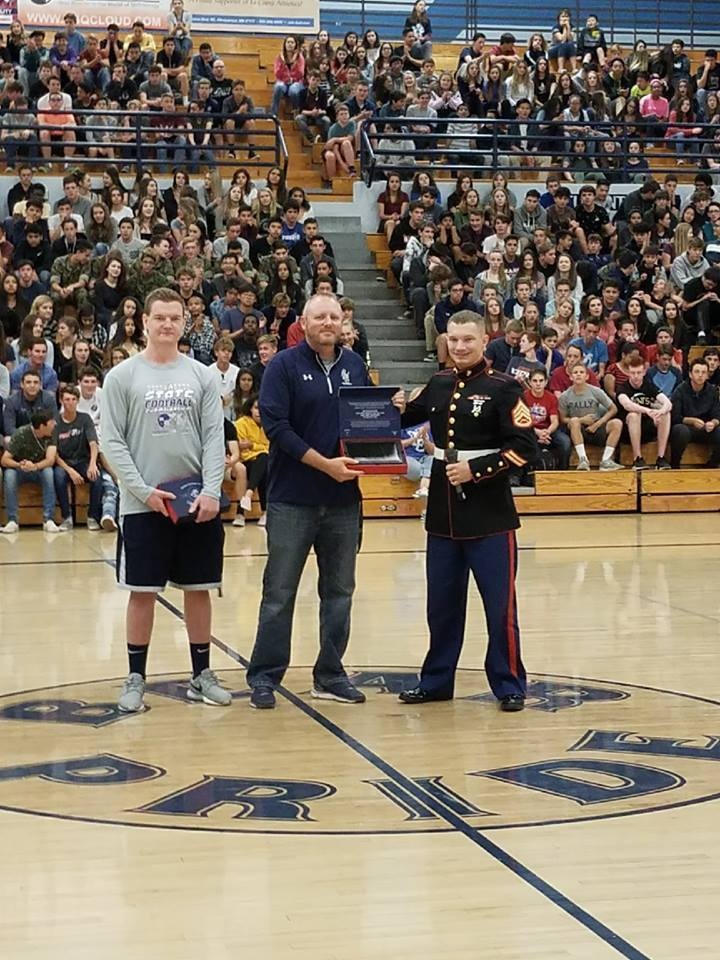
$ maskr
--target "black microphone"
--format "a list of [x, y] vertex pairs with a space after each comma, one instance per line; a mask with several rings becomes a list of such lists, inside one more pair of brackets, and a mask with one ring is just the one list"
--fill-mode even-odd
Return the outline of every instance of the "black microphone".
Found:
[[[445, 459], [447, 463], [453, 464], [458, 462], [458, 450], [454, 449], [446, 449], [445, 454]], [[461, 484], [454, 486], [457, 499], [461, 502], [466, 501], [466, 495]]]

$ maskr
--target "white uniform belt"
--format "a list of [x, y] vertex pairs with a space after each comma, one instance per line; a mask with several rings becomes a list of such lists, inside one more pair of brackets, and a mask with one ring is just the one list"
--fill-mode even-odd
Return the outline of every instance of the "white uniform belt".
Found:
[[[490, 449], [470, 450], [457, 450], [458, 461], [467, 461], [483, 456], [495, 454], [500, 452], [500, 448], [488, 448]], [[435, 446], [434, 458], [442, 461], [446, 460], [446, 450]]]

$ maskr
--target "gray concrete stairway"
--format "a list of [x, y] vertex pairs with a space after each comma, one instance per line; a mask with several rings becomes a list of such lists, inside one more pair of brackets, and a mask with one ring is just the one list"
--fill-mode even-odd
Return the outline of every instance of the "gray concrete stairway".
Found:
[[402, 318], [403, 307], [398, 290], [387, 288], [384, 274], [375, 268], [373, 258], [367, 247], [359, 218], [336, 218], [324, 217], [319, 221], [322, 233], [332, 245], [344, 286], [344, 293], [356, 302], [356, 318], [367, 330], [373, 367], [379, 370], [381, 383], [387, 385], [413, 386], [425, 383], [435, 367], [423, 363], [424, 343], [416, 339], [414, 322]]

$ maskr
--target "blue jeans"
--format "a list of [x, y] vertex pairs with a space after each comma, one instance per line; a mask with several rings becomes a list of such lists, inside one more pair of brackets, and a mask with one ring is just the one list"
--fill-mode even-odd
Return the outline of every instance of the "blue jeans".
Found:
[[[89, 481], [87, 477], [87, 470], [88, 464], [70, 464], [90, 485], [90, 492], [88, 512], [88, 517], [98, 521], [101, 517], [102, 501], [102, 481], [100, 477], [93, 481]], [[55, 490], [62, 519], [68, 519], [71, 515], [69, 492], [70, 478], [67, 472], [62, 467], [56, 466], [53, 469]]]
[[24, 483], [41, 483], [43, 502], [43, 521], [53, 519], [55, 508], [55, 491], [52, 467], [47, 467], [39, 471], [33, 472], [26, 472], [13, 468], [6, 468], [3, 475], [5, 503], [8, 521], [18, 521], [18, 486]]
[[25, 139], [21, 139], [13, 137], [8, 137], [2, 141], [5, 150], [6, 160], [6, 164], [8, 168], [13, 168], [18, 160], [29, 162], [36, 164], [38, 161], [38, 141], [37, 137], [34, 133]]
[[177, 37], [174, 37], [175, 49], [183, 56], [184, 60], [188, 59], [192, 50], [193, 42], [191, 37], [186, 36], [181, 38]]
[[683, 133], [675, 133], [666, 138], [667, 139], [674, 142], [676, 151], [678, 157], [682, 157], [685, 152], [690, 153], [701, 149], [698, 140], [691, 136], [687, 136]]
[[85, 82], [91, 84], [95, 88], [104, 91], [111, 81], [111, 74], [109, 68], [103, 67], [96, 72], [89, 69], [84, 71], [84, 76]]
[[267, 511], [268, 556], [263, 579], [263, 591], [256, 639], [247, 673], [249, 686], [275, 686], [281, 683], [290, 661], [292, 621], [298, 587], [311, 547], [315, 550], [318, 568], [319, 620], [320, 648], [313, 671], [314, 682], [322, 687], [346, 675], [341, 661], [348, 644], [352, 599], [355, 586], [355, 567], [359, 541], [360, 503], [342, 507], [309, 506], [270, 502]]
[[303, 83], [295, 83], [287, 84], [280, 82], [276, 82], [274, 86], [272, 100], [269, 114], [277, 116], [282, 98], [286, 96], [290, 99], [293, 109], [297, 110], [299, 106], [299, 98], [303, 87]]
[[558, 452], [559, 469], [564, 470], [568, 469], [569, 465], [569, 460], [572, 450], [572, 442], [570, 436], [560, 428], [551, 435], [549, 448]]
[[166, 139], [156, 141], [156, 156], [157, 164], [159, 169], [166, 165], [170, 169], [175, 166], [184, 164], [186, 156], [186, 141], [184, 136], [179, 135], [171, 138], [166, 136]]
[[558, 58], [569, 59], [577, 55], [577, 48], [575, 42], [571, 41], [567, 42], [554, 43], [548, 50], [548, 56], [549, 60], [557, 60]]

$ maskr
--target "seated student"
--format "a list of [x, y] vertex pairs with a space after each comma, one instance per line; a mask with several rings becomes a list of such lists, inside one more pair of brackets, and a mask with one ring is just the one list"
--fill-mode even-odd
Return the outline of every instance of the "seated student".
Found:
[[562, 352], [557, 349], [557, 345], [559, 337], [558, 332], [552, 327], [542, 327], [540, 331], [541, 345], [536, 352], [537, 360], [542, 363], [549, 378], [558, 367], [562, 367], [564, 363], [564, 358]]
[[683, 299], [682, 304], [684, 325], [687, 333], [691, 337], [695, 332], [698, 343], [705, 343], [709, 332], [717, 326], [720, 321], [720, 267], [708, 267], [700, 278], [689, 280], [684, 286], [682, 295]]
[[556, 172], [549, 172], [545, 180], [546, 191], [540, 196], [540, 205], [547, 211], [555, 202], [555, 196], [561, 184], [561, 177]]
[[[646, 353], [645, 358], [647, 363], [651, 365], [655, 363], [661, 347], [666, 346], [673, 347], [673, 333], [669, 327], [665, 326], [658, 326], [655, 331], [656, 343], [646, 347]], [[682, 350], [673, 348], [672, 353], [672, 364], [682, 372], [683, 360]]]
[[209, 366], [214, 363], [214, 347], [217, 337], [215, 327], [207, 314], [205, 301], [199, 293], [192, 293], [187, 302], [188, 317], [184, 334], [189, 340], [192, 351], [193, 358], [204, 365]]
[[562, 393], [558, 402], [561, 423], [567, 426], [578, 457], [577, 469], [587, 471], [590, 467], [585, 448], [586, 443], [604, 448], [600, 465], [600, 471], [615, 471], [623, 467], [614, 460], [622, 429], [622, 422], [616, 417], [617, 409], [610, 397], [601, 389], [588, 384], [588, 372], [584, 363], [578, 361], [571, 370], [572, 386]]
[[571, 441], [569, 436], [560, 428], [557, 397], [547, 388], [548, 378], [545, 370], [533, 370], [530, 374], [527, 388], [524, 393], [524, 400], [530, 412], [538, 444], [542, 450], [557, 450], [559, 470], [568, 469], [571, 450]]
[[708, 364], [708, 383], [716, 387], [720, 387], [720, 351], [715, 347], [709, 347], [704, 350], [702, 355]]
[[209, 366], [209, 370], [216, 376], [218, 381], [226, 419], [232, 419], [233, 414], [232, 405], [236, 382], [240, 371], [239, 367], [231, 362], [234, 352], [234, 342], [228, 336], [222, 335], [214, 343], [213, 352], [216, 359], [215, 363]]
[[521, 334], [519, 345], [519, 355], [511, 357], [505, 372], [520, 382], [523, 386], [527, 386], [530, 376], [537, 371], [546, 371], [543, 365], [537, 358], [536, 350], [540, 343], [540, 336], [537, 331], [527, 330]]
[[224, 480], [233, 484], [235, 497], [238, 503], [236, 515], [233, 521], [233, 527], [245, 527], [245, 522], [244, 514], [240, 506], [240, 502], [245, 493], [247, 478], [246, 470], [240, 459], [240, 452], [235, 424], [225, 417], [224, 421], [225, 455], [225, 465]]
[[642, 443], [657, 439], [658, 454], [655, 466], [660, 470], [670, 469], [671, 465], [665, 457], [670, 436], [672, 403], [668, 397], [657, 387], [646, 373], [645, 363], [637, 353], [633, 353], [628, 360], [628, 378], [617, 387], [616, 397], [621, 418], [625, 420], [625, 432], [631, 443], [634, 458], [633, 470], [642, 470], [648, 467], [642, 455]]
[[519, 346], [521, 337], [524, 332], [524, 326], [521, 321], [509, 320], [505, 324], [503, 337], [497, 337], [491, 340], [485, 352], [488, 363], [495, 369], [502, 371], [506, 370], [513, 356], [519, 356]]
[[510, 296], [505, 300], [504, 311], [509, 318], [516, 319], [521, 319], [528, 303], [535, 303], [538, 307], [541, 316], [544, 316], [546, 303], [543, 298], [536, 294], [533, 297], [532, 290], [532, 284], [530, 280], [525, 278], [518, 278], [514, 283], [515, 291], [514, 296]]
[[720, 467], [720, 401], [717, 388], [708, 383], [708, 365], [706, 359], [696, 359], [690, 365], [689, 380], [682, 383], [675, 389], [672, 399], [671, 464], [675, 470], [679, 467], [687, 445], [691, 442], [706, 444], [712, 448], [706, 467]]
[[569, 346], [577, 346], [581, 349], [583, 361], [588, 368], [597, 374], [599, 378], [603, 378], [608, 361], [608, 349], [604, 341], [598, 337], [600, 325], [594, 318], [587, 318], [584, 323], [583, 335], [578, 338], [571, 340]]
[[182, 53], [176, 49], [174, 37], [167, 36], [162, 39], [162, 48], [156, 58], [156, 62], [163, 70], [169, 85], [173, 91], [178, 91], [183, 98], [183, 102], [187, 102], [189, 95], [189, 80]]
[[644, 362], [639, 343], [630, 341], [624, 341], [619, 345], [617, 361], [608, 365], [603, 381], [603, 387], [612, 399], [614, 399], [617, 385], [626, 381], [629, 374], [629, 362], [631, 357], [638, 354]]
[[[425, 315], [426, 361], [432, 362], [436, 361], [443, 366], [448, 359], [447, 342], [447, 325], [453, 314], [465, 310], [470, 310], [476, 313], [481, 313], [480, 308], [476, 302], [465, 294], [464, 285], [460, 279], [452, 276], [448, 282], [448, 295], [439, 301], [432, 310]], [[505, 370], [511, 356], [507, 355], [504, 365], [496, 364], [500, 370]], [[515, 331], [512, 335], [516, 345], [519, 341], [519, 333]], [[522, 325], [518, 324], [521, 331]]]
[[266, 482], [269, 441], [262, 427], [258, 399], [252, 396], [243, 405], [242, 414], [235, 424], [237, 432], [241, 460], [247, 470], [247, 489], [239, 503], [243, 511], [251, 511], [253, 494], [257, 489], [262, 513], [258, 521], [259, 526], [264, 527], [266, 523]]
[[350, 117], [349, 109], [345, 104], [341, 104], [336, 107], [336, 122], [329, 128], [326, 148], [323, 152], [323, 180], [327, 183], [331, 182], [338, 172], [354, 177], [356, 173], [355, 166], [355, 146], [356, 124]]
[[10, 377], [11, 389], [16, 390], [20, 387], [26, 373], [34, 373], [39, 376], [43, 390], [54, 391], [58, 388], [58, 377], [53, 367], [46, 362], [48, 349], [44, 337], [34, 337], [30, 343], [28, 358], [19, 363], [13, 370]]
[[50, 280], [50, 294], [54, 302], [61, 307], [73, 305], [79, 308], [88, 302], [88, 288], [90, 281], [90, 261], [93, 248], [89, 241], [82, 239], [78, 239], [73, 252], [55, 259], [52, 264]]
[[155, 59], [156, 44], [152, 35], [145, 32], [144, 23], [140, 20], [136, 20], [132, 25], [132, 31], [125, 39], [123, 45], [123, 51], [127, 54], [131, 45], [138, 47], [141, 53], [140, 59], [143, 69], [147, 70], [153, 63]]
[[289, 249], [302, 240], [304, 235], [303, 225], [299, 222], [300, 212], [300, 207], [298, 203], [290, 201], [285, 205], [283, 212], [284, 216], [282, 221], [281, 238], [282, 243]]
[[252, 315], [247, 315], [239, 336], [235, 341], [235, 349], [234, 358], [241, 371], [245, 369], [252, 369], [259, 360], [259, 355], [257, 349], [257, 341], [259, 333], [259, 326], [256, 317]]
[[48, 105], [42, 112], [38, 113], [38, 123], [41, 154], [45, 161], [50, 161], [53, 145], [62, 145], [63, 158], [67, 161], [71, 160], [75, 152], [77, 137], [77, 125], [73, 113], [64, 112], [68, 109], [63, 103], [62, 94], [58, 93], [50, 93]]
[[266, 319], [267, 330], [279, 338], [279, 349], [285, 349], [288, 327], [298, 319], [297, 312], [293, 309], [290, 297], [283, 293], [278, 293], [273, 298], [270, 305], [262, 309]]
[[277, 336], [273, 334], [263, 334], [257, 338], [256, 345], [259, 360], [249, 369], [253, 376], [257, 391], [259, 392], [265, 370], [267, 366], [277, 353], [279, 341]]
[[47, 410], [56, 415], [55, 390], [42, 390], [40, 376], [36, 371], [26, 370], [21, 379], [20, 388], [13, 391], [9, 397], [5, 398], [2, 407], [4, 444], [6, 448], [12, 436], [19, 427], [29, 424], [33, 413], [41, 409]]
[[92, 419], [88, 414], [77, 411], [81, 391], [75, 385], [65, 385], [60, 392], [61, 402], [61, 411], [56, 423], [53, 443], [56, 448], [56, 458], [53, 470], [55, 490], [61, 513], [60, 530], [65, 531], [73, 529], [73, 523], [68, 488], [69, 482], [78, 487], [88, 483], [90, 490], [87, 524], [88, 531], [97, 531], [101, 529], [100, 521], [103, 504], [102, 490], [103, 485], [98, 462], [98, 439]]
[[672, 397], [676, 388], [682, 381], [682, 368], [675, 365], [673, 346], [668, 345], [658, 347], [654, 364], [648, 368], [647, 375], [653, 384], [667, 396]]
[[[432, 440], [429, 421], [417, 426], [403, 428], [401, 432], [401, 442], [406, 455], [406, 463], [407, 467], [405, 475], [408, 480], [419, 483], [418, 487], [413, 494], [413, 498], [426, 498], [429, 493], [430, 476], [434, 455], [435, 445]], [[417, 394], [420, 390], [414, 390], [413, 395]]]
[[0, 533], [13, 534], [18, 532], [18, 487], [23, 483], [31, 482], [41, 484], [43, 499], [43, 530], [48, 533], [57, 533], [62, 531], [55, 523], [53, 517], [55, 510], [55, 491], [53, 479], [53, 467], [56, 455], [53, 439], [55, 428], [55, 415], [53, 411], [40, 408], [32, 413], [30, 423], [20, 427], [11, 436], [0, 461], [3, 470], [4, 492], [7, 523], [0, 529]]
[[364, 325], [356, 319], [355, 314], [356, 305], [352, 299], [344, 296], [340, 301], [343, 318], [343, 323], [347, 322], [351, 323], [354, 333], [351, 347], [363, 360], [368, 368], [371, 366], [371, 362], [369, 342], [367, 331]]

